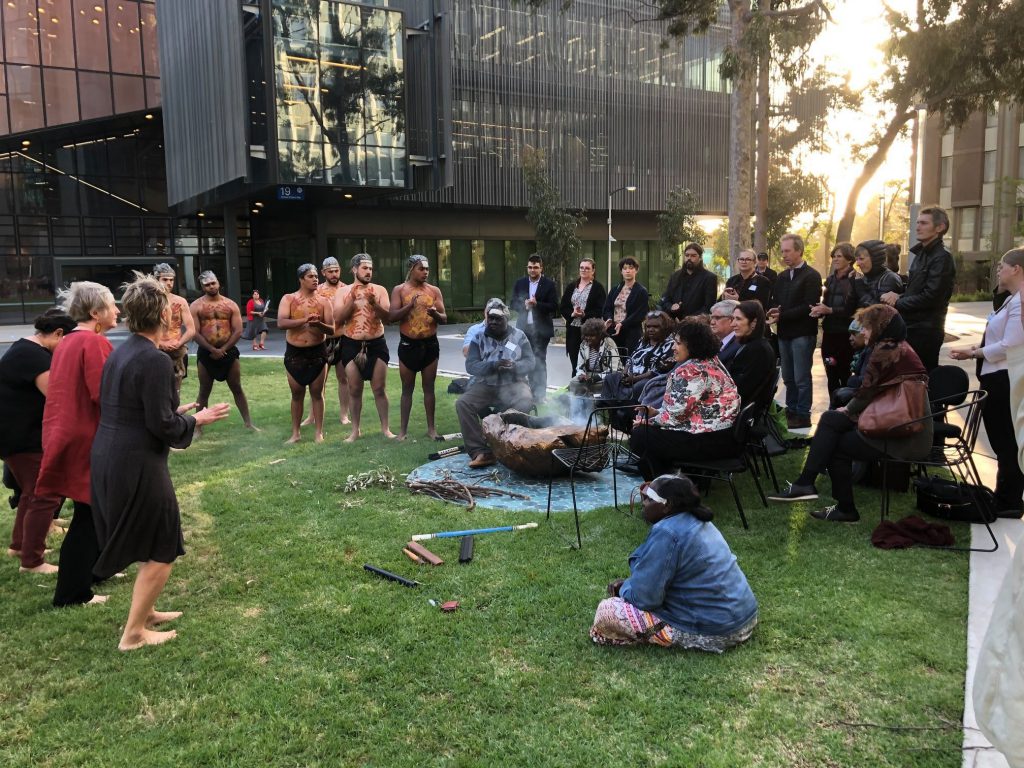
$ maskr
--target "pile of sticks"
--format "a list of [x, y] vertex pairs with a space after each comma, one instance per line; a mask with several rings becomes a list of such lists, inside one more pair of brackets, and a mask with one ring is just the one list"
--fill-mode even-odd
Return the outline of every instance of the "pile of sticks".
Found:
[[406, 485], [412, 493], [418, 493], [434, 497], [440, 500], [466, 504], [468, 509], [473, 509], [476, 505], [476, 498], [482, 498], [501, 495], [523, 500], [529, 500], [529, 496], [488, 486], [466, 484], [454, 478], [450, 472], [446, 472], [441, 479], [428, 481], [406, 481]]

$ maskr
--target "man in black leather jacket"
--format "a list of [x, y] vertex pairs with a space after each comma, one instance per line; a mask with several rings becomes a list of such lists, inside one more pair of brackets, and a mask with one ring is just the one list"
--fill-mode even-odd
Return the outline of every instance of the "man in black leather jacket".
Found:
[[937, 367], [939, 352], [944, 340], [944, 324], [956, 274], [953, 258], [944, 246], [943, 235], [949, 230], [949, 218], [945, 210], [937, 206], [921, 209], [914, 228], [919, 242], [910, 249], [915, 256], [910, 269], [908, 282], [904, 293], [887, 292], [880, 297], [881, 301], [894, 307], [899, 311], [907, 326], [907, 342], [915, 349], [928, 372]]

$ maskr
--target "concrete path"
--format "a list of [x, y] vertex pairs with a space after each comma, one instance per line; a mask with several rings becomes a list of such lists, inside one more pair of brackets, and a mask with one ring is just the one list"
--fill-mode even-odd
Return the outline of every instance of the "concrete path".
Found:
[[[963, 768], [1008, 768], [1005, 758], [988, 743], [977, 729], [971, 697], [972, 685], [978, 652], [990, 620], [995, 599], [1019, 542], [1024, 536], [1024, 523], [1019, 520], [999, 520], [993, 527], [1000, 543], [996, 553], [970, 553], [969, 608], [967, 632], [967, 669], [965, 685]], [[953, 361], [946, 352], [950, 346], [968, 345], [980, 341], [991, 304], [982, 302], [952, 304], [947, 317], [947, 333], [959, 338], [946, 344], [940, 357], [940, 364], [956, 364], [968, 371], [974, 386], [974, 361]], [[440, 373], [464, 377], [465, 371], [461, 350], [463, 336], [468, 325], [446, 325], [439, 336], [441, 347]], [[568, 383], [571, 370], [563, 346], [551, 345], [548, 355], [548, 387], [561, 388]], [[984, 480], [992, 488], [995, 480], [995, 462], [983, 429], [976, 445], [975, 459]], [[827, 408], [825, 374], [820, 355], [816, 353], [813, 370], [815, 394], [813, 412], [819, 414]], [[244, 356], [282, 358], [284, 350], [283, 333], [274, 331], [269, 335], [265, 352], [253, 352], [244, 340], [238, 346]], [[0, 353], [4, 353], [11, 342], [34, 331], [30, 326], [0, 326]], [[987, 546], [988, 538], [983, 526], [974, 525], [971, 531], [975, 546]], [[385, 333], [390, 349], [397, 349], [398, 329], [388, 328]], [[127, 337], [127, 332], [120, 327], [109, 336], [115, 345]], [[780, 388], [779, 399], [784, 399], [784, 389]], [[950, 557], [962, 556], [951, 552]]]

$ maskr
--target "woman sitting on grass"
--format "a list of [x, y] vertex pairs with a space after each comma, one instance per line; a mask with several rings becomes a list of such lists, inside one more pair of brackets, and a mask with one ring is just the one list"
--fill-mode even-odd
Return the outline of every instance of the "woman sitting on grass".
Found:
[[[831, 482], [831, 494], [838, 504], [811, 512], [811, 516], [824, 521], [850, 523], [859, 522], [860, 516], [855, 504], [852, 477], [852, 461], [875, 461], [886, 456], [905, 461], [919, 460], [928, 456], [932, 446], [933, 424], [932, 419], [923, 420], [923, 429], [915, 435], [886, 441], [865, 436], [857, 428], [858, 416], [871, 401], [882, 393], [886, 385], [901, 377], [919, 377], [927, 383], [926, 371], [918, 355], [906, 340], [906, 324], [895, 308], [884, 304], [875, 304], [857, 314], [871, 353], [860, 385], [847, 405], [821, 414], [803, 469], [799, 476], [780, 493], [767, 496], [772, 501], [797, 501], [818, 499], [818, 492], [815, 485], [818, 475], [827, 472]], [[926, 392], [924, 407], [928, 408]]]
[[607, 599], [600, 601], [589, 636], [600, 645], [629, 645], [650, 644], [720, 653], [749, 639], [758, 621], [758, 604], [732, 551], [712, 521], [713, 511], [701, 505], [699, 493], [690, 479], [673, 475], [663, 475], [641, 486], [643, 517], [652, 527], [645, 541], [629, 556], [630, 577], [609, 583]]
[[104, 368], [100, 393], [100, 422], [91, 451], [91, 485], [100, 555], [92, 571], [100, 578], [108, 578], [136, 561], [140, 563], [133, 591], [131, 605], [118, 649], [125, 651], [174, 639], [175, 631], [155, 631], [152, 627], [179, 617], [181, 612], [161, 612], [154, 609], [176, 558], [184, 553], [179, 510], [167, 465], [169, 447], [184, 448], [190, 444], [195, 428], [225, 418], [230, 407], [223, 403], [199, 410], [194, 416], [183, 414], [198, 405], [194, 403], [179, 407], [172, 361], [158, 347], [162, 324], [170, 317], [167, 295], [155, 278], [140, 275], [125, 291], [122, 304], [132, 335], [111, 354]]
[[630, 451], [639, 458], [639, 467], [646, 481], [670, 471], [676, 462], [685, 459], [719, 459], [737, 454], [740, 449], [733, 436], [733, 428], [740, 409], [740, 397], [733, 380], [717, 358], [720, 342], [707, 325], [699, 322], [683, 322], [676, 330], [674, 351], [677, 367], [669, 374], [661, 407], [639, 406], [630, 438]]
[[619, 370], [621, 366], [618, 348], [614, 341], [607, 336], [604, 322], [599, 318], [592, 318], [585, 321], [581, 328], [582, 341], [579, 353], [576, 377], [569, 382], [568, 389], [574, 395], [590, 395], [601, 391], [602, 383], [606, 374]]

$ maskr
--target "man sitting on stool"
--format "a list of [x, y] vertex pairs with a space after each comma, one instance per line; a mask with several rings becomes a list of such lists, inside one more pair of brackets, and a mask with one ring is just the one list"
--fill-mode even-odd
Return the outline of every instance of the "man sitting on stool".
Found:
[[471, 458], [468, 466], [478, 468], [496, 464], [496, 458], [489, 450], [483, 435], [480, 412], [492, 405], [501, 410], [511, 408], [525, 412], [532, 407], [533, 401], [527, 377], [534, 369], [535, 359], [529, 340], [521, 330], [509, 327], [510, 310], [500, 298], [491, 298], [485, 306], [485, 331], [474, 338], [467, 351], [466, 369], [472, 378], [467, 390], [455, 403], [466, 450]]

